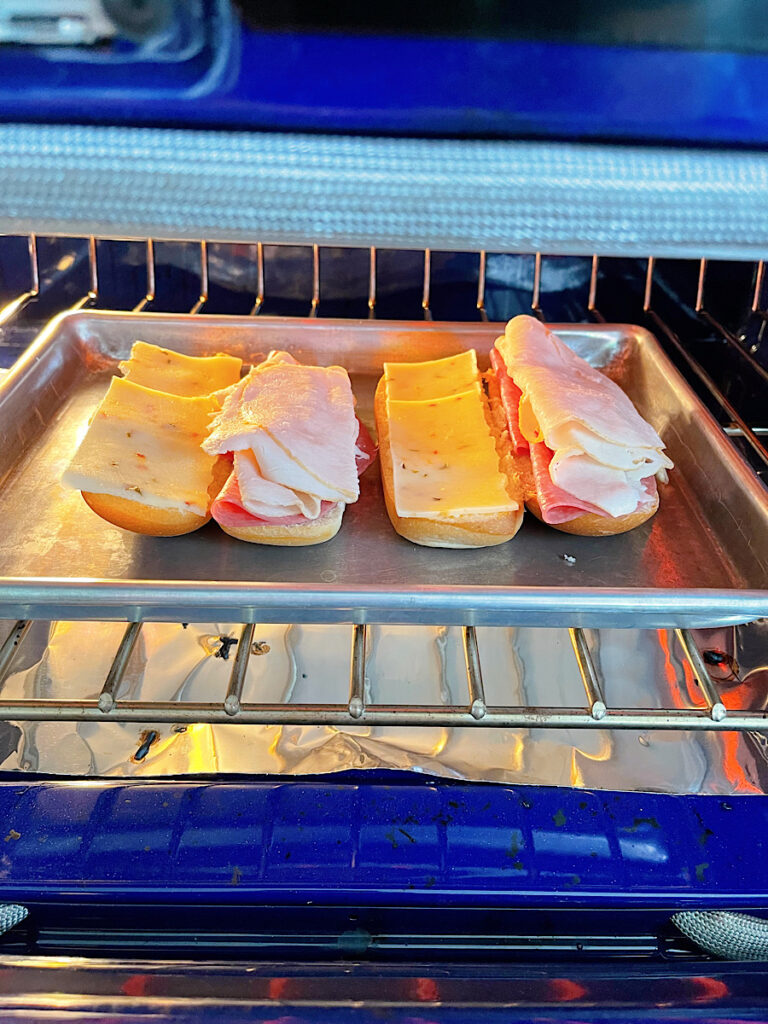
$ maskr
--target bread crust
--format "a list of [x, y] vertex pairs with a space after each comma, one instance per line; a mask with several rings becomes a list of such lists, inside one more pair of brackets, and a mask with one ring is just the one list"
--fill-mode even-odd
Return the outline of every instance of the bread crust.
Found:
[[[653, 517], [659, 506], [659, 497], [657, 492], [653, 505], [646, 510], [632, 513], [618, 517], [603, 516], [592, 513], [586, 513], [560, 524], [544, 523], [548, 526], [558, 531], [574, 535], [602, 537], [622, 534], [634, 529]], [[532, 467], [529, 454], [512, 455], [507, 473], [516, 481], [524, 498], [526, 508], [541, 522], [545, 522], [536, 492]]]
[[230, 527], [218, 524], [225, 533], [239, 540], [265, 545], [282, 546], [307, 546], [323, 543], [333, 538], [337, 533], [341, 524], [345, 507], [344, 503], [339, 503], [317, 519], [294, 525], [271, 525], [266, 523], [247, 527]]
[[159, 509], [130, 499], [92, 492], [81, 492], [86, 504], [99, 516], [119, 528], [148, 536], [169, 537], [182, 535], [193, 532], [206, 524], [211, 519], [210, 506], [224, 485], [231, 471], [231, 461], [219, 456], [212, 466], [212, 479], [207, 491], [209, 500], [206, 515], [202, 516], [192, 511], [182, 511]]
[[[375, 415], [378, 437], [382, 482], [386, 508], [394, 529], [399, 535], [412, 542], [424, 546], [450, 548], [476, 548], [502, 544], [512, 539], [520, 528], [524, 513], [523, 506], [513, 512], [504, 512], [491, 515], [472, 515], [458, 516], [452, 519], [435, 519], [416, 517], [402, 517], [398, 515], [394, 499], [394, 477], [389, 445], [389, 426], [386, 408], [386, 379], [382, 377], [377, 387], [375, 398]], [[498, 450], [500, 446], [506, 446], [506, 452], [500, 456], [501, 468], [509, 452], [508, 437], [497, 432], [495, 418], [492, 424]], [[489, 412], [489, 422], [493, 412]]]
[[[646, 522], [654, 516], [659, 506], [659, 498], [657, 493], [654, 504], [647, 511], [639, 511], [618, 517], [602, 516], [591, 513], [586, 513], [565, 522], [557, 524], [545, 524], [552, 528], [573, 535], [602, 537], [622, 534], [634, 529]], [[535, 517], [544, 522], [539, 503], [535, 496], [526, 500], [526, 507]]]

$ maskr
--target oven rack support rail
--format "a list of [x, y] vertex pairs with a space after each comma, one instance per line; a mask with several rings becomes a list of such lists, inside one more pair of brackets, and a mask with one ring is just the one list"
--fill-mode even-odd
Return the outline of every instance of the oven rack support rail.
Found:
[[250, 657], [261, 653], [259, 643], [254, 641], [255, 624], [242, 624], [225, 697], [217, 702], [121, 700], [120, 687], [143, 624], [135, 621], [127, 626], [98, 697], [80, 700], [32, 699], [7, 700], [2, 694], [2, 688], [32, 624], [30, 619], [17, 621], [0, 648], [0, 721], [104, 721], [178, 723], [347, 726], [360, 725], [463, 727], [741, 731], [768, 732], [768, 712], [727, 709], [720, 699], [702, 655], [688, 629], [673, 630], [703, 698], [703, 706], [651, 709], [614, 708], [607, 704], [598, 672], [583, 629], [571, 627], [569, 634], [586, 697], [584, 707], [494, 706], [486, 702], [477, 634], [474, 626], [461, 626], [468, 700], [462, 704], [398, 706], [366, 699], [366, 653], [367, 625], [352, 625], [348, 702], [341, 704], [299, 704], [243, 702], [242, 695]]
[[[642, 312], [663, 335], [702, 387], [708, 392], [726, 420], [723, 430], [730, 440], [742, 438], [760, 463], [768, 469], [768, 428], [750, 425], [706, 370], [691, 354], [681, 340], [653, 306], [656, 257], [650, 255], [647, 259]], [[219, 240], [206, 238], [193, 243], [181, 237], [145, 238], [146, 292], [129, 311], [140, 312], [156, 305], [156, 247], [158, 243], [177, 243], [197, 246], [199, 259], [199, 294], [188, 313], [199, 314], [209, 301], [209, 246]], [[701, 321], [710, 327], [768, 389], [768, 371], [736, 336], [709, 312], [706, 301], [706, 281], [710, 260], [702, 257], [699, 262], [694, 310]], [[0, 307], [0, 329], [6, 329], [23, 309], [42, 295], [37, 236], [33, 233], [27, 236], [29, 263], [29, 282], [27, 288]], [[99, 298], [98, 245], [130, 240], [111, 236], [87, 236], [88, 267], [88, 289], [67, 311], [97, 306]], [[265, 246], [280, 247], [266, 242], [245, 241], [237, 244], [255, 248], [256, 289], [249, 315], [256, 316], [263, 310], [266, 298]], [[306, 315], [312, 318], [319, 316], [321, 301], [321, 244], [307, 243], [312, 263], [312, 282]], [[595, 252], [591, 257], [591, 267], [585, 311], [597, 322], [606, 322], [598, 306], [598, 281], [601, 256]], [[427, 248], [422, 251], [421, 309], [424, 320], [433, 321], [431, 302], [431, 279], [432, 251]], [[751, 304], [751, 313], [768, 322], [768, 311], [762, 307], [765, 278], [766, 260], [754, 261], [754, 287]], [[377, 294], [377, 246], [371, 244], [368, 248], [368, 293], [366, 299], [369, 319], [376, 318]], [[534, 260], [530, 307], [531, 314], [543, 319], [541, 304], [543, 252], [529, 254]], [[478, 255], [478, 282], [475, 304], [478, 320], [487, 321], [486, 298], [486, 268], [488, 252], [479, 250]]]

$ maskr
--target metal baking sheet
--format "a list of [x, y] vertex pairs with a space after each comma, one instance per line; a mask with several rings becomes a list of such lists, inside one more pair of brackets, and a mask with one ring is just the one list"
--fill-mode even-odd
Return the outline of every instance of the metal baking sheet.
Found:
[[565, 342], [616, 378], [664, 439], [676, 467], [661, 490], [661, 509], [651, 522], [624, 537], [582, 538], [560, 534], [528, 516], [516, 539], [500, 547], [467, 551], [420, 548], [398, 537], [388, 522], [376, 465], [361, 478], [361, 500], [347, 508], [341, 530], [331, 542], [311, 548], [275, 548], [244, 544], [226, 536], [213, 522], [195, 534], [168, 540], [123, 533], [92, 514], [78, 494], [61, 487], [60, 478], [117, 366], [137, 338], [196, 355], [227, 350], [255, 363], [273, 348], [287, 348], [303, 361], [345, 365], [351, 373], [360, 416], [371, 426], [373, 392], [384, 359], [435, 358], [473, 346], [483, 358], [501, 329], [499, 325], [251, 318], [79, 311], [55, 318], [0, 385], [0, 615], [7, 616], [82, 619], [228, 620], [264, 622], [364, 622], [615, 627], [691, 627], [745, 622], [768, 614], [768, 495], [647, 331], [624, 325], [555, 325]]

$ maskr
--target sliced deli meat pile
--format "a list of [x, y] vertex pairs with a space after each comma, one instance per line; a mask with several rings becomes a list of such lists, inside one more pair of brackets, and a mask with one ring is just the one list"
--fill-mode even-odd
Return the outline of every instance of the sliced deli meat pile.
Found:
[[545, 522], [558, 525], [587, 512], [617, 518], [653, 507], [656, 501], [656, 473], [673, 465], [664, 452], [664, 444], [654, 428], [641, 417], [626, 394], [615, 383], [568, 348], [554, 333], [532, 317], [519, 316], [508, 323], [504, 336], [496, 341], [492, 362], [499, 377], [500, 389], [517, 455], [523, 450], [523, 442], [529, 445], [536, 494]]
[[358, 475], [375, 458], [375, 446], [355, 415], [354, 400], [347, 371], [340, 367], [303, 366], [287, 353], [274, 352], [224, 396], [221, 410], [213, 419], [203, 449], [210, 454], [230, 454], [233, 458], [233, 472], [211, 508], [213, 516], [222, 526], [243, 527], [250, 524], [295, 525], [319, 519], [340, 505], [355, 502], [359, 495]]

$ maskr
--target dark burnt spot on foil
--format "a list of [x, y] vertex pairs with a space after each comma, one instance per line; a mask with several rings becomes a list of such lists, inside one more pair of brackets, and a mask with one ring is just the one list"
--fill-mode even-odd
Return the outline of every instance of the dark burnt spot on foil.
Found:
[[706, 665], [718, 670], [717, 673], [711, 673], [715, 682], [741, 682], [739, 675], [740, 667], [738, 662], [735, 658], [723, 651], [718, 649], [707, 649], [701, 652], [703, 659]]
[[141, 761], [146, 757], [149, 752], [151, 745], [158, 739], [158, 733], [153, 730], [142, 734], [140, 740], [140, 745], [136, 752], [133, 756], [132, 760], [136, 762]]
[[225, 660], [229, 660], [230, 649], [238, 643], [238, 639], [233, 637], [219, 636], [220, 646], [213, 656]]

